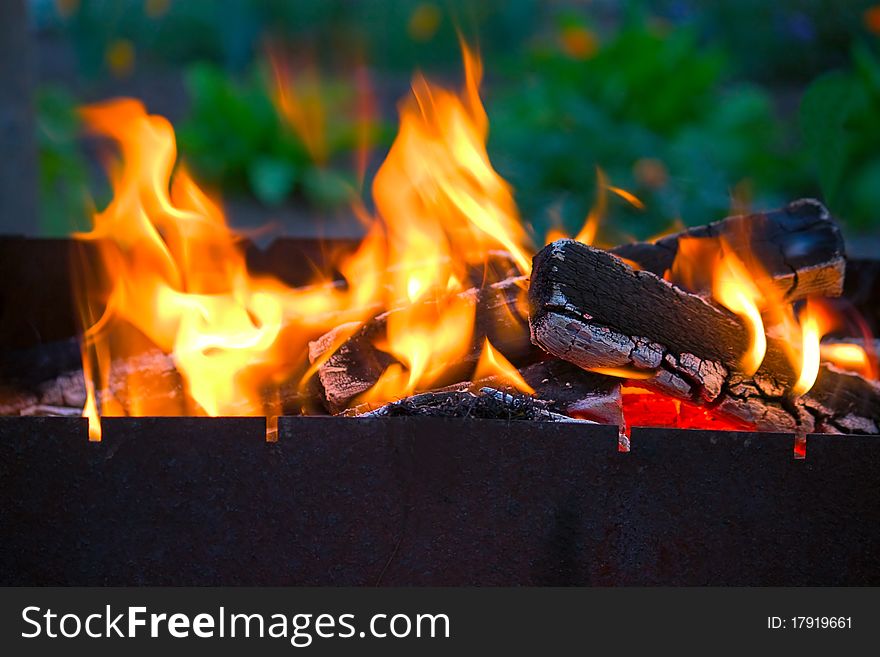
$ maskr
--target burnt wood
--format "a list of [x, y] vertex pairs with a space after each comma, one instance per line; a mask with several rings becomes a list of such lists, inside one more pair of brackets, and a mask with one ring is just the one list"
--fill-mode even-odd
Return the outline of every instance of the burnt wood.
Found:
[[748, 330], [736, 315], [705, 298], [680, 289], [651, 272], [635, 270], [610, 253], [570, 240], [559, 240], [535, 255], [529, 296], [531, 309], [530, 326], [533, 342], [551, 354], [586, 369], [616, 367], [640, 371], [646, 378], [641, 383], [670, 395], [715, 406], [764, 430], [775, 430], [877, 433], [880, 426], [880, 385], [824, 363], [815, 384], [808, 394], [797, 399], [788, 393], [798, 376], [788, 359], [782, 341], [768, 337], [767, 355], [757, 373], [750, 378], [738, 372], [738, 364], [750, 341]]
[[[784, 298], [791, 301], [811, 296], [839, 296], [843, 290], [845, 265], [845, 248], [840, 230], [825, 207], [815, 199], [800, 199], [779, 210], [734, 216], [709, 224], [696, 227], [650, 242], [631, 243], [614, 248], [610, 251], [635, 263], [642, 269], [661, 276], [673, 265], [682, 238], [723, 238], [730, 248], [745, 261], [754, 261], [770, 278]], [[707, 289], [696, 289], [691, 292], [707, 293]]]

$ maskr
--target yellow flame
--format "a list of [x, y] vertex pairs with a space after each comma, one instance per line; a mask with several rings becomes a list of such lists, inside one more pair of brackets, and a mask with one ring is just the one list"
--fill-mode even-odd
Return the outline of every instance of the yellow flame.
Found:
[[520, 373], [505, 356], [496, 350], [487, 338], [484, 342], [483, 349], [472, 378], [475, 383], [487, 379], [498, 379], [504, 384], [527, 394], [534, 394], [535, 390], [525, 380]]
[[792, 389], [793, 394], [800, 396], [809, 391], [814, 384], [818, 374], [820, 362], [820, 353], [819, 342], [821, 338], [821, 331], [817, 317], [809, 311], [809, 304], [801, 323], [802, 334], [801, 341], [801, 364], [799, 376]]
[[758, 304], [762, 302], [763, 297], [747, 269], [731, 249], [722, 248], [722, 252], [716, 261], [712, 289], [713, 297], [728, 309], [741, 317], [745, 322], [749, 331], [750, 343], [740, 362], [742, 372], [750, 376], [758, 370], [765, 356], [767, 345], [763, 322]]

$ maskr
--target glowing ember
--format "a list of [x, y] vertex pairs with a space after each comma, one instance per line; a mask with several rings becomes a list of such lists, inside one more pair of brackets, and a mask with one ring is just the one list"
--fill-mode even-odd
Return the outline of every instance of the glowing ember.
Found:
[[632, 386], [623, 386], [622, 391], [623, 412], [627, 427], [665, 427], [685, 429], [702, 429], [740, 431], [754, 431], [754, 426], [735, 418], [730, 417], [702, 406]]

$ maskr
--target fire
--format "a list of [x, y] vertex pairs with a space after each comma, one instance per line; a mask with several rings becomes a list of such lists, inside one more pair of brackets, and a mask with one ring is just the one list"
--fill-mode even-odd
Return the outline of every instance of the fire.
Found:
[[486, 266], [493, 251], [504, 250], [520, 273], [529, 274], [531, 247], [516, 208], [511, 189], [491, 165], [486, 148], [488, 121], [478, 92], [482, 66], [476, 54], [463, 44], [466, 84], [460, 93], [451, 92], [416, 75], [412, 85], [412, 97], [401, 105], [400, 130], [374, 180], [372, 191], [379, 219], [385, 227], [388, 241], [388, 271], [386, 307], [396, 310], [388, 315], [387, 340], [381, 347], [397, 360], [361, 400], [378, 401], [403, 396], [440, 380], [448, 363], [462, 358], [472, 347], [476, 299], [465, 291], [470, 268]]
[[512, 363], [493, 347], [488, 339], [485, 339], [482, 352], [472, 379], [477, 382], [487, 379], [497, 379], [503, 384], [527, 394], [535, 394], [534, 388], [528, 384]]
[[[375, 346], [394, 359], [375, 385], [353, 402], [384, 402], [450, 382], [451, 363], [462, 363], [482, 341], [482, 352], [471, 379], [495, 379], [530, 395], [535, 391], [475, 325], [478, 296], [474, 282], [488, 287], [513, 270], [521, 275], [523, 304], [533, 248], [519, 215], [510, 187], [493, 168], [487, 152], [488, 120], [478, 92], [483, 64], [464, 43], [465, 85], [457, 93], [415, 76], [410, 97], [400, 107], [400, 130], [371, 186], [376, 216], [368, 216], [362, 204], [354, 206], [369, 230], [355, 253], [333, 263], [343, 281], [318, 276], [306, 287], [294, 288], [248, 271], [242, 240], [228, 225], [220, 205], [200, 188], [178, 159], [172, 125], [131, 99], [85, 107], [81, 113], [91, 133], [114, 141], [122, 155], [110, 168], [114, 197], [95, 217], [92, 231], [77, 236], [98, 258], [79, 273], [83, 325], [82, 353], [87, 395], [84, 411], [93, 441], [101, 438], [101, 415], [278, 415], [280, 385], [293, 380], [303, 387], [332, 353], [366, 321], [384, 311], [385, 333]], [[750, 338], [739, 367], [749, 376], [759, 369], [767, 349], [766, 325], [781, 334], [798, 375], [790, 393], [803, 396], [813, 386], [823, 360], [876, 377], [876, 354], [853, 344], [820, 344], [835, 322], [821, 302], [811, 299], [799, 316], [771, 290], [748, 254], [736, 253], [723, 238], [682, 238], [667, 280], [706, 293], [743, 320]], [[317, 165], [327, 161], [326, 118], [313, 68], [296, 77], [275, 60], [277, 110], [300, 136]], [[676, 426], [736, 426], [700, 407], [626, 388], [623, 405], [629, 424], [657, 423], [657, 414], [675, 417]], [[611, 193], [639, 210], [645, 207], [635, 195], [615, 185], [597, 168], [597, 197], [576, 239], [593, 244]], [[373, 106], [364, 81], [359, 102], [358, 171], [362, 176]], [[129, 360], [153, 351], [171, 360], [171, 375], [124, 366]], [[315, 363], [307, 364], [308, 341], [336, 328], [334, 342]], [[651, 378], [655, 372], [625, 368], [596, 370], [631, 381]], [[123, 378], [123, 395], [114, 384]]]
[[343, 93], [333, 93], [343, 88], [334, 86], [335, 79], [324, 80], [320, 74], [314, 53], [306, 52], [295, 58], [278, 45], [269, 46], [267, 56], [271, 77], [269, 92], [278, 116], [297, 137], [314, 163], [319, 167], [325, 166], [331, 158], [335, 136], [331, 128], [333, 116], [343, 114], [350, 120], [354, 129], [354, 166], [360, 189], [364, 181], [369, 153], [376, 139], [377, 126], [377, 104], [367, 66], [358, 52], [346, 68], [351, 71], [350, 84], [353, 91], [352, 98]]
[[[89, 381], [85, 413], [90, 419], [91, 437], [100, 440], [97, 415], [153, 414], [270, 415], [277, 413], [276, 401], [265, 391], [290, 376], [303, 363], [307, 340], [341, 321], [362, 319], [375, 309], [380, 283], [375, 272], [382, 272], [381, 254], [369, 239], [342, 269], [348, 274], [363, 269], [347, 288], [321, 284], [294, 290], [271, 278], [250, 275], [239, 237], [227, 227], [221, 208], [200, 189], [182, 166], [175, 171], [176, 147], [172, 126], [163, 118], [147, 114], [140, 102], [119, 100], [82, 109], [83, 118], [91, 133], [113, 139], [121, 150], [122, 160], [111, 168], [114, 196], [107, 208], [95, 215], [93, 230], [77, 237], [95, 247], [100, 267], [84, 274], [87, 286], [82, 295], [84, 371]], [[141, 406], [156, 395], [140, 394], [153, 383], [147, 373], [129, 374], [127, 401], [114, 399], [106, 389], [113, 366], [154, 346], [171, 356], [185, 388], [186, 398]]]
[[[724, 238], [684, 237], [679, 239], [678, 250], [672, 266], [665, 274], [665, 279], [692, 291], [711, 290], [712, 298], [741, 317], [749, 331], [749, 345], [740, 362], [742, 372], [752, 376], [760, 367], [767, 349], [767, 331], [778, 338], [796, 374], [789, 393], [801, 397], [812, 388], [818, 376], [821, 362], [830, 362], [842, 368], [861, 373], [872, 379], [876, 370], [874, 358], [862, 346], [850, 344], [821, 345], [820, 340], [833, 329], [846, 326], [859, 328], [865, 337], [866, 344], [873, 346], [872, 338], [862, 318], [851, 308], [844, 314], [826, 299], [808, 298], [801, 313], [795, 314], [795, 308], [771, 282], [747, 251], [740, 257]], [[740, 243], [747, 244], [747, 235], [741, 235]]]
[[[82, 109], [83, 120], [93, 134], [112, 139], [121, 149], [121, 161], [111, 165], [114, 200], [94, 217], [93, 230], [77, 238], [95, 247], [99, 266], [82, 272], [83, 360], [89, 395], [84, 412], [89, 418], [93, 438], [100, 439], [99, 416], [142, 414], [272, 415], [278, 412], [277, 387], [295, 375], [303, 385], [321, 363], [305, 367], [308, 340], [349, 321], [353, 328], [382, 309], [390, 310], [383, 348], [397, 361], [365, 397], [385, 401], [432, 385], [442, 378], [450, 362], [461, 360], [472, 347], [476, 299], [468, 281], [474, 270], [487, 267], [493, 253], [504, 252], [516, 270], [528, 275], [532, 247], [521, 223], [511, 190], [491, 165], [486, 148], [488, 121], [479, 96], [481, 60], [465, 45], [465, 87], [458, 94], [415, 77], [412, 98], [401, 107], [400, 132], [372, 185], [377, 216], [369, 219], [369, 232], [356, 253], [336, 266], [345, 279], [343, 286], [319, 278], [310, 286], [292, 289], [269, 277], [254, 276], [248, 271], [240, 238], [228, 227], [220, 206], [203, 192], [178, 162], [173, 128], [164, 118], [149, 115], [136, 100], [119, 100]], [[299, 134], [317, 163], [327, 159], [323, 114], [315, 71], [309, 68], [295, 81], [276, 59], [275, 88], [279, 111]], [[171, 357], [185, 395], [163, 395], [161, 404], [143, 391], [159, 384], [140, 372], [127, 375], [125, 400], [109, 393], [111, 371], [119, 372], [116, 364], [154, 347]]]
[[626, 420], [627, 428], [660, 426], [684, 429], [706, 429], [736, 431], [753, 431], [755, 426], [728, 416], [706, 407], [683, 400], [676, 399], [654, 392], [633, 386], [623, 386], [621, 390], [623, 413]]
[[590, 371], [608, 376], [612, 376], [629, 380], [644, 380], [652, 378], [657, 373], [652, 370], [647, 371], [629, 367], [623, 367], [619, 368], [611, 367], [603, 368], [591, 368]]

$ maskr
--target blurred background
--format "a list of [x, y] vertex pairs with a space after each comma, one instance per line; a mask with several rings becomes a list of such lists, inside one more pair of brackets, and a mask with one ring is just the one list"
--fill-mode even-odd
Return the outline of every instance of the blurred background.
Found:
[[96, 146], [82, 137], [75, 110], [80, 104], [123, 95], [141, 98], [151, 112], [166, 115], [177, 129], [180, 155], [199, 182], [221, 194], [233, 227], [297, 235], [351, 235], [360, 230], [351, 210], [353, 199], [369, 200], [369, 182], [396, 132], [396, 103], [405, 96], [414, 70], [457, 88], [463, 77], [457, 31], [479, 47], [485, 67], [483, 96], [490, 121], [489, 152], [495, 167], [513, 187], [522, 214], [539, 238], [553, 226], [575, 232], [594, 201], [598, 165], [612, 184], [630, 191], [646, 204], [643, 210], [616, 201], [599, 236], [600, 244], [647, 237], [679, 223], [698, 225], [748, 207], [769, 208], [805, 195], [822, 198], [845, 225], [850, 247], [860, 255], [880, 254], [880, 5], [852, 0], [717, 0], [709, 4], [689, 0], [627, 1], [619, 0], [354, 1], [348, 0], [3, 0], [0, 9], [0, 232], [58, 237], [88, 226], [90, 209], [107, 202], [108, 188]]

